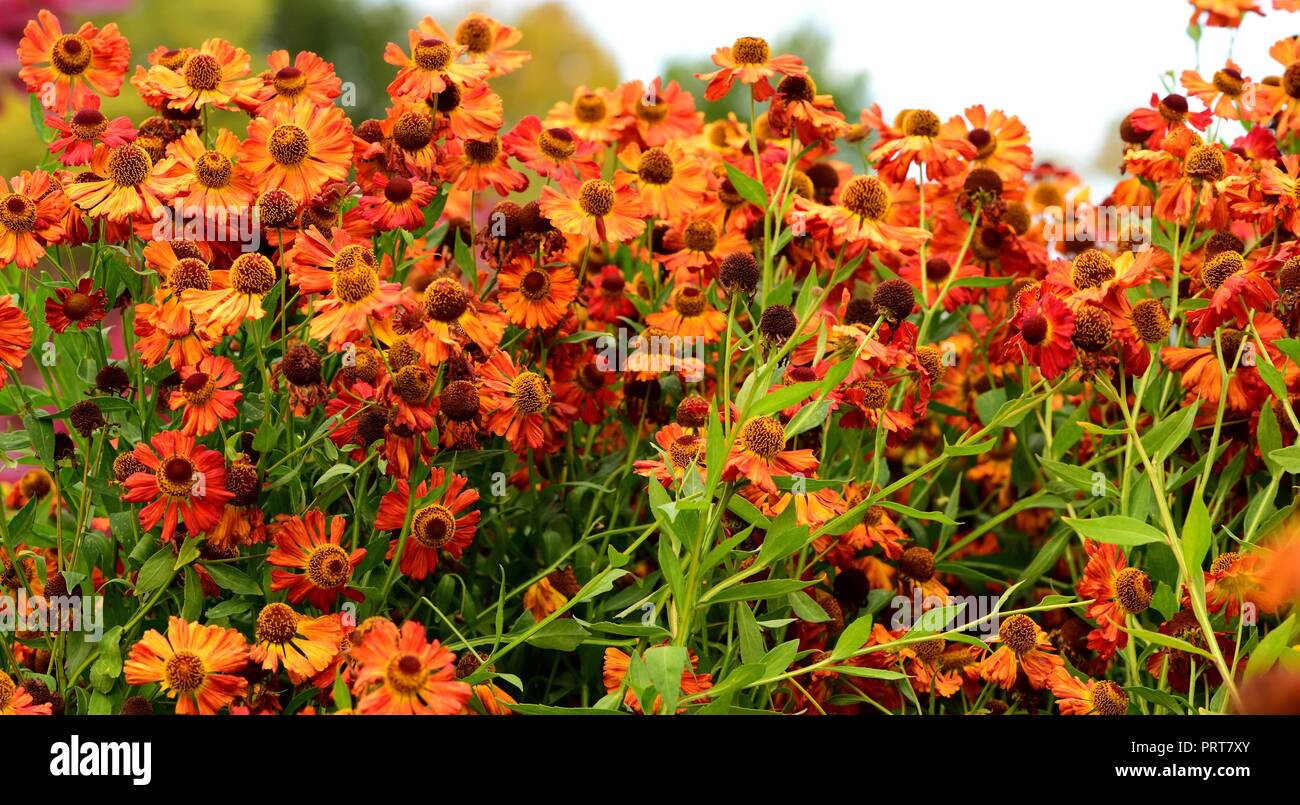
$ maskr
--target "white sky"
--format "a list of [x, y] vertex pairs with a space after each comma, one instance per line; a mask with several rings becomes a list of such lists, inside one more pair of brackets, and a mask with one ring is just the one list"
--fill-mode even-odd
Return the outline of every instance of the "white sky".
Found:
[[[743, 34], [774, 40], [808, 20], [831, 36], [830, 64], [839, 72], [867, 71], [872, 100], [880, 103], [888, 119], [901, 108], [929, 107], [945, 119], [976, 102], [1017, 115], [1028, 125], [1037, 159], [1057, 159], [1097, 180], [1093, 159], [1115, 140], [1115, 125], [1126, 112], [1147, 102], [1152, 91], [1162, 93], [1159, 74], [1197, 68], [1195, 47], [1185, 31], [1192, 10], [1187, 0], [982, 0], [656, 0], [652, 4], [619, 0], [570, 0], [566, 3], [618, 60], [625, 79], [654, 77], [666, 61], [683, 56], [704, 57]], [[1247, 76], [1256, 79], [1280, 71], [1266, 53], [1273, 41], [1300, 32], [1300, 15], [1268, 10], [1270, 0], [1259, 0], [1268, 16], [1250, 15], [1236, 35], [1222, 29], [1204, 29], [1200, 50], [1200, 70], [1207, 79], [1231, 51]], [[489, 11], [508, 23], [516, 10], [534, 5], [533, 0], [494, 0]], [[445, 18], [459, 2], [415, 0], [421, 11]]]

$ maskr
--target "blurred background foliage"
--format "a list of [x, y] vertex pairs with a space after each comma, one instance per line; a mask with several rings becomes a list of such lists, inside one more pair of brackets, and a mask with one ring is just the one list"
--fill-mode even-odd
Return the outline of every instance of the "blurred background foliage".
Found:
[[[0, 46], [8, 56], [0, 64], [10, 74], [0, 91], [0, 174], [9, 177], [39, 161], [40, 145], [31, 123], [27, 98], [16, 81], [17, 62], [12, 55], [23, 25], [41, 7], [51, 7], [67, 30], [74, 30], [85, 18], [102, 25], [115, 20], [132, 45], [132, 67], [119, 97], [105, 101], [106, 114], [129, 116], [136, 124], [149, 113], [128, 82], [136, 66], [146, 64], [148, 53], [159, 44], [169, 47], [197, 46], [206, 38], [221, 37], [251, 52], [254, 73], [265, 68], [265, 55], [274, 49], [313, 50], [332, 63], [342, 79], [355, 85], [355, 107], [348, 110], [354, 122], [385, 115], [386, 87], [396, 71], [381, 58], [387, 41], [406, 46], [406, 31], [425, 15], [400, 0], [49, 0], [0, 0], [0, 10], [8, 20]], [[563, 2], [551, 0], [499, 18], [525, 33], [520, 46], [533, 54], [525, 69], [493, 81], [493, 89], [503, 97], [508, 127], [525, 115], [543, 116], [556, 101], [570, 99], [576, 86], [612, 88], [622, 81], [645, 76], [621, 76], [615, 57]], [[829, 70], [825, 62], [831, 40], [825, 33], [805, 25], [774, 41], [774, 53], [799, 53], [809, 65], [822, 93], [831, 93], [852, 122], [868, 100], [868, 83], [866, 74], [840, 75]], [[709, 120], [734, 110], [743, 120], [749, 115], [743, 92], [715, 104], [703, 101], [702, 84], [692, 74], [713, 69], [707, 53], [697, 60], [666, 63], [664, 74], [692, 92]], [[490, 3], [449, 4], [433, 15], [449, 32], [470, 9], [493, 13]], [[211, 121], [244, 137], [246, 123], [241, 114], [221, 113]]]

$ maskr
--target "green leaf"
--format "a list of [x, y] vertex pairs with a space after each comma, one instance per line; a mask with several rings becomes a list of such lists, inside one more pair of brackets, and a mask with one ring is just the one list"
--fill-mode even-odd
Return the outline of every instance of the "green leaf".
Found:
[[1261, 640], [1250, 655], [1245, 674], [1247, 679], [1255, 677], [1270, 669], [1292, 644], [1298, 631], [1297, 615], [1293, 612], [1284, 622], [1273, 629]]
[[137, 577], [136, 588], [137, 593], [142, 596], [147, 595], [159, 589], [171, 579], [175, 572], [173, 567], [174, 559], [170, 548], [164, 547], [153, 554], [146, 560]]
[[343, 670], [342, 665], [339, 666], [333, 686], [333, 700], [337, 709], [344, 710], [351, 710], [353, 706], [350, 691], [343, 676]]
[[1126, 628], [1125, 630], [1131, 635], [1148, 643], [1159, 646], [1195, 654], [1206, 659], [1212, 659], [1211, 655], [1207, 652], [1182, 639], [1172, 636], [1139, 628]]
[[724, 589], [715, 596], [704, 596], [708, 603], [721, 603], [735, 601], [760, 600], [782, 597], [809, 586], [814, 582], [791, 579], [772, 579], [738, 584]]
[[948, 457], [959, 457], [980, 455], [989, 451], [995, 447], [999, 440], [995, 438], [992, 438], [980, 443], [952, 444], [947, 443], [945, 438], [945, 446], [942, 454]]
[[123, 662], [120, 649], [120, 642], [122, 631], [121, 626], [115, 626], [103, 634], [100, 641], [97, 657], [90, 670], [90, 678], [93, 688], [100, 693], [107, 694], [114, 686], [123, 669]]
[[769, 199], [766, 190], [761, 182], [747, 175], [730, 163], [724, 163], [730, 182], [740, 196], [762, 209], [766, 209], [769, 203]]
[[624, 570], [613, 568], [607, 568], [581, 588], [574, 598], [575, 604], [590, 600], [612, 589], [618, 580], [629, 574]]
[[1291, 361], [1300, 365], [1300, 340], [1293, 338], [1284, 338], [1273, 341], [1272, 344], [1291, 360]]
[[831, 655], [833, 661], [841, 660], [851, 656], [865, 645], [871, 634], [873, 622], [872, 615], [863, 615], [848, 625], [839, 636]]
[[261, 595], [262, 591], [261, 585], [242, 571], [228, 564], [222, 563], [207, 563], [204, 567], [218, 586], [238, 594]]
[[822, 386], [822, 381], [805, 381], [777, 387], [759, 399], [752, 402], [748, 410], [744, 412], [746, 419], [772, 414], [800, 402], [818, 390]]
[[800, 591], [789, 594], [788, 600], [794, 613], [803, 621], [810, 623], [823, 623], [832, 620], [822, 607], [804, 592]]
[[1276, 465], [1286, 472], [1292, 474], [1300, 474], [1300, 444], [1270, 451], [1267, 455], [1271, 465]]
[[1188, 572], [1194, 577], [1189, 581], [1199, 589], [1203, 588], [1204, 580], [1200, 572], [1212, 541], [1212, 530], [1207, 509], [1202, 499], [1198, 496], [1193, 498], [1184, 523], [1181, 535], [1181, 549]]
[[1273, 475], [1279, 474], [1282, 470], [1279, 464], [1271, 458], [1271, 453], [1283, 449], [1282, 434], [1276, 416], [1271, 405], [1263, 405], [1260, 410], [1257, 428], [1257, 436], [1260, 452]]
[[661, 713], [672, 713], [676, 711], [681, 689], [681, 678], [688, 660], [687, 649], [683, 646], [656, 646], [646, 650], [643, 656], [649, 675], [662, 699]]
[[174, 565], [174, 569], [178, 571], [190, 564], [198, 558], [200, 554], [198, 545], [201, 539], [196, 536], [191, 536], [186, 538], [178, 552]]
[[890, 681], [895, 681], [908, 678], [906, 674], [900, 672], [877, 668], [853, 666], [832, 666], [824, 669], [828, 671], [833, 671], [842, 675]]
[[1148, 432], [1142, 439], [1143, 445], [1154, 463], [1161, 462], [1175, 451], [1186, 439], [1191, 432], [1199, 406], [1187, 406], [1163, 420]]
[[185, 620], [193, 622], [198, 620], [202, 612], [203, 594], [199, 577], [193, 568], [186, 566], [184, 570], [183, 602], [181, 614]]
[[31, 444], [44, 469], [51, 472], [54, 468], [54, 436], [53, 425], [47, 418], [39, 417], [34, 414], [29, 413], [23, 415], [22, 420], [30, 439]]
[[1167, 692], [1143, 686], [1129, 686], [1124, 689], [1129, 693], [1166, 709], [1173, 713], [1180, 714], [1185, 713], [1186, 709], [1181, 700]]
[[318, 489], [330, 481], [337, 478], [349, 476], [354, 473], [357, 469], [355, 465], [343, 463], [339, 463], [334, 465], [320, 475], [312, 487]]
[[572, 619], [564, 618], [559, 618], [547, 623], [524, 642], [538, 648], [570, 652], [576, 649], [589, 635], [589, 631]]
[[[1256, 360], [1255, 366], [1261, 377], [1272, 392], [1274, 396], [1280, 400], [1288, 400], [1287, 386], [1281, 371], [1269, 363], [1268, 359]], [[1229, 358], [1225, 355], [1225, 361]]]
[[945, 513], [934, 511], [923, 511], [891, 500], [883, 500], [878, 503], [881, 507], [920, 521], [936, 522], [942, 525], [955, 526], [960, 524]]
[[766, 643], [760, 629], [748, 604], [744, 602], [737, 602], [736, 606], [741, 658], [744, 664], [759, 662], [766, 651]]
[[1117, 515], [1109, 515], [1090, 519], [1065, 517], [1061, 519], [1082, 537], [1098, 542], [1126, 546], [1134, 546], [1165, 541], [1161, 532], [1141, 521], [1128, 517]]
[[796, 638], [776, 646], [759, 661], [764, 667], [768, 675], [775, 675], [784, 672], [795, 660], [799, 651], [799, 640]]

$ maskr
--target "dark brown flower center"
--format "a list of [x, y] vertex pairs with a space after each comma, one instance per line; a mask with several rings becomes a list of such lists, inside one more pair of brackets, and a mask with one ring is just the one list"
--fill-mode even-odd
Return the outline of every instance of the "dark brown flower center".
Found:
[[284, 124], [276, 127], [272, 132], [268, 142], [268, 152], [279, 165], [291, 167], [302, 163], [310, 155], [310, 140], [308, 134], [301, 127], [291, 124]]
[[89, 65], [93, 54], [90, 44], [77, 35], [69, 34], [61, 37], [56, 41], [52, 49], [51, 58], [53, 66], [62, 74], [75, 76], [84, 72]]

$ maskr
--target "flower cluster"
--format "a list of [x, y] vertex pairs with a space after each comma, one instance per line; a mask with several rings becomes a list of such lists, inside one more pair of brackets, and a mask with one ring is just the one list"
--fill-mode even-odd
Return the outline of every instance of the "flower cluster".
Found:
[[[520, 31], [477, 12], [448, 29], [427, 16], [380, 56], [392, 69], [384, 118], [352, 120], [328, 53], [273, 51], [262, 64], [224, 38], [152, 49], [137, 66], [116, 25], [69, 27], [44, 9], [25, 28], [18, 54], [47, 153], [0, 190], [0, 412], [24, 421], [3, 442], [27, 467], [4, 487], [3, 592], [108, 598], [97, 654], [71, 653], [67, 628], [0, 633], [0, 712], [506, 714], [592, 708], [657, 713], [769, 709], [782, 713], [1278, 711], [1258, 681], [1290, 650], [1300, 583], [1300, 520], [1288, 495], [1300, 450], [1300, 36], [1277, 41], [1254, 80], [1231, 58], [1212, 73], [1186, 71], [1122, 120], [1123, 174], [1100, 204], [1069, 168], [1036, 161], [1021, 117], [977, 103], [946, 117], [927, 109], [841, 109], [801, 58], [742, 35], [692, 79], [577, 88], [540, 116], [511, 119], [493, 82], [529, 66]], [[1235, 28], [1257, 4], [1195, 1], [1193, 23]], [[707, 120], [695, 98], [739, 96], [752, 114]], [[135, 92], [152, 111], [140, 121], [100, 111], [121, 92]]]

